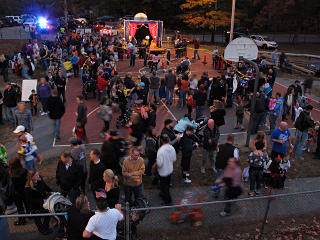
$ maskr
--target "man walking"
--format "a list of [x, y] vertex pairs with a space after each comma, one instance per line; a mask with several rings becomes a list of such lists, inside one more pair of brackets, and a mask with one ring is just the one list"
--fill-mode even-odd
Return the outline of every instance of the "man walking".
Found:
[[[160, 80], [160, 78], [156, 75], [156, 71], [154, 71], [153, 70], [152, 75], [150, 78], [150, 84], [149, 101], [152, 103], [156, 102], [154, 103], [158, 104], [159, 96]], [[154, 95], [154, 100], [152, 100], [152, 98]]]
[[86, 132], [85, 127], [85, 126], [87, 122], [87, 107], [85, 103], [83, 101], [83, 96], [79, 95], [76, 99], [77, 105], [78, 103], [76, 115], [77, 117], [76, 122], [80, 123], [84, 133], [84, 139], [87, 140]]
[[313, 108], [313, 106], [309, 105], [307, 105], [304, 111], [301, 112], [295, 123], [296, 133], [296, 139], [293, 151], [293, 153], [295, 157], [301, 160], [305, 160], [302, 156], [303, 147], [304, 147], [306, 142], [308, 138], [308, 131], [309, 129], [314, 127], [315, 125], [314, 121], [311, 119], [311, 115], [310, 114]]
[[21, 103], [18, 103], [17, 108], [14, 113], [14, 117], [15, 123], [14, 127], [16, 128], [17, 126], [21, 125], [25, 127], [25, 131], [30, 133], [31, 134], [32, 134], [33, 128], [33, 120], [31, 112], [29, 109], [25, 109], [25, 105], [23, 102], [19, 102]]
[[142, 180], [142, 175], [143, 175], [145, 171], [145, 167], [143, 158], [140, 157], [140, 153], [138, 149], [133, 147], [130, 151], [130, 156], [126, 157], [124, 161], [122, 167], [122, 172], [124, 184], [125, 197], [125, 201], [129, 203], [131, 207], [132, 205], [132, 193], [134, 193], [134, 197], [136, 199], [134, 200], [139, 199], [144, 197], [144, 190]]
[[173, 72], [172, 74], [172, 70], [171, 67], [168, 71], [167, 75], [166, 73], [165, 76], [164, 82], [166, 89], [166, 96], [167, 104], [172, 105], [174, 92], [174, 88], [176, 84], [176, 76]]
[[232, 158], [233, 158], [238, 161], [239, 159], [239, 150], [233, 145], [234, 141], [234, 136], [231, 134], [230, 133], [227, 137], [226, 143], [218, 146], [218, 152], [217, 154], [215, 166], [217, 171], [217, 179], [219, 178], [228, 164], [229, 159]]
[[55, 83], [57, 87], [59, 97], [62, 97], [63, 103], [67, 102], [66, 101], [65, 93], [66, 79], [63, 75], [61, 70], [59, 70], [58, 75], [56, 78]]
[[198, 37], [195, 41], [194, 39], [194, 49], [195, 47], [194, 52], [194, 59], [195, 61], [197, 56], [199, 61], [200, 60], [200, 56], [199, 55], [198, 50], [200, 47], [200, 41]]
[[4, 119], [9, 121], [14, 122], [14, 113], [16, 109], [17, 106], [18, 96], [16, 92], [12, 87], [10, 83], [7, 83], [6, 85], [6, 89], [4, 90], [3, 101], [4, 107], [5, 105], [4, 112]]
[[170, 139], [169, 139], [168, 135], [161, 135], [160, 139], [162, 144], [157, 153], [157, 160], [156, 162], [160, 179], [160, 196], [163, 200], [164, 201], [164, 205], [169, 205], [173, 202], [172, 201], [169, 188], [170, 188], [170, 183], [171, 175], [173, 171], [173, 164], [176, 160], [176, 152], [173, 146], [169, 144]]
[[49, 112], [49, 118], [53, 120], [55, 124], [55, 137], [56, 141], [59, 141], [60, 139], [60, 133], [61, 119], [65, 112], [65, 107], [61, 99], [58, 95], [58, 92], [55, 88], [52, 92], [51, 96], [48, 98], [47, 103], [47, 108]]

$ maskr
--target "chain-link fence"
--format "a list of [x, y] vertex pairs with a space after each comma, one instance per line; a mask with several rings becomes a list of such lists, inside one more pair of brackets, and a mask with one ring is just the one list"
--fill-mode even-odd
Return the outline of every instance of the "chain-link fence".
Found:
[[[183, 204], [188, 202], [188, 199], [181, 199], [182, 205], [165, 206], [141, 208], [131, 208], [127, 205], [123, 208], [125, 220], [118, 224], [118, 239], [152, 239], [170, 239], [207, 239], [214, 238], [217, 233], [235, 237], [230, 239], [240, 239], [241, 234], [244, 234], [242, 239], [263, 239], [265, 233], [268, 233], [280, 224], [280, 220], [289, 218], [292, 219], [307, 215], [316, 216], [320, 216], [320, 190], [312, 191], [299, 192], [249, 198], [243, 198], [225, 201], [208, 201], [190, 204]], [[13, 222], [20, 215], [6, 215], [0, 217], [8, 220], [10, 239], [19, 240], [30, 240], [55, 239], [57, 235], [57, 221], [51, 220], [50, 226], [55, 230], [52, 234], [45, 236], [40, 234], [32, 220], [28, 220], [26, 225], [20, 226], [14, 226]], [[231, 204], [231, 214], [226, 216], [220, 216], [227, 204]], [[52, 216], [62, 215], [67, 217], [65, 212], [57, 214], [45, 214]], [[39, 216], [45, 216], [42, 214], [37, 215], [22, 215], [29, 218]]]

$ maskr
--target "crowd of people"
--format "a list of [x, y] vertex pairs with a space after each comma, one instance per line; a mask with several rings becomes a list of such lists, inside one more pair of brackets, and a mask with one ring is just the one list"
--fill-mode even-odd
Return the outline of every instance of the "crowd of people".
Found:
[[[8, 160], [4, 143], [0, 144], [2, 197], [4, 203], [0, 208], [0, 214], [11, 213], [17, 210], [19, 214], [49, 212], [42, 204], [54, 191], [43, 180], [37, 167], [42, 160], [33, 137], [34, 126], [33, 117], [38, 114], [37, 102], [41, 102], [41, 116], [48, 115], [55, 125], [55, 139], [59, 142], [61, 121], [67, 101], [77, 101], [76, 120], [72, 136], [69, 140], [70, 148], [62, 152], [56, 168], [56, 185], [63, 197], [71, 202], [72, 206], [68, 208], [68, 218], [60, 221], [59, 234], [70, 239], [117, 239], [117, 223], [124, 219], [120, 203], [129, 203], [131, 207], [136, 206], [139, 199], [144, 199], [144, 178], [151, 178], [154, 184], [158, 184], [163, 205], [173, 204], [170, 191], [174, 191], [171, 178], [174, 171], [181, 172], [181, 179], [186, 184], [191, 184], [190, 166], [195, 148], [203, 148], [200, 172], [205, 175], [208, 163], [217, 178], [212, 180], [215, 189], [225, 188], [225, 199], [235, 199], [243, 193], [243, 175], [250, 180], [249, 196], [259, 196], [263, 187], [269, 188], [269, 194], [274, 189], [282, 189], [292, 157], [302, 161], [304, 148], [308, 149], [309, 140], [315, 142], [319, 136], [318, 123], [312, 119], [309, 93], [312, 86], [312, 76], [305, 81], [303, 92], [298, 80], [290, 85], [285, 95], [274, 91], [278, 61], [272, 56], [273, 65], [266, 64], [265, 57], [257, 60], [260, 69], [259, 88], [252, 118], [252, 128], [247, 130], [249, 134], [257, 134], [250, 147], [252, 151], [248, 157], [246, 171], [240, 168], [240, 150], [235, 146], [233, 134], [229, 134], [225, 143], [219, 143], [221, 126], [225, 125], [226, 108], [233, 108], [235, 129], [245, 130], [244, 113], [250, 108], [256, 72], [253, 67], [241, 62], [237, 66], [222, 59], [217, 48], [213, 53], [213, 67], [224, 72], [218, 77], [211, 78], [207, 70], [199, 77], [190, 71], [191, 62], [186, 56], [182, 61], [182, 71], [175, 72], [171, 67], [162, 78], [156, 66], [152, 65], [151, 73], [134, 76], [129, 71], [123, 79], [117, 72], [117, 62], [127, 54], [130, 58], [130, 65], [134, 67], [137, 50], [134, 39], [127, 45], [116, 37], [72, 33], [68, 34], [57, 34], [55, 41], [49, 41], [41, 43], [31, 42], [24, 47], [21, 52], [4, 59], [0, 55], [1, 71], [7, 84], [3, 96], [0, 91], [1, 109], [4, 104], [4, 119], [12, 122], [17, 139], [17, 155]], [[101, 149], [91, 149], [88, 157], [85, 144], [89, 141], [86, 135], [87, 112], [86, 99], [90, 91], [97, 92], [100, 108], [97, 116], [105, 123], [100, 135], [103, 140]], [[8, 82], [8, 67], [25, 79], [29, 79], [35, 67], [43, 67], [47, 75], [39, 80], [38, 87], [30, 92], [29, 106], [19, 100], [20, 94], [16, 86]], [[177, 122], [167, 118], [162, 124], [157, 121], [157, 106], [163, 98], [169, 107], [174, 103], [174, 94], [178, 95], [178, 108], [186, 114]], [[82, 93], [75, 99], [66, 99], [65, 88], [72, 69], [74, 78], [69, 81], [79, 81], [83, 87]], [[40, 233], [51, 234], [50, 217], [32, 217]], [[109, 125], [119, 109], [116, 126], [129, 128], [129, 137], [125, 136]], [[176, 58], [181, 58], [184, 54], [178, 46], [185, 43], [176, 38]], [[92, 196], [96, 204], [96, 214], [90, 210], [87, 196]], [[288, 126], [288, 118], [292, 120], [296, 129], [295, 137], [291, 136]], [[231, 215], [231, 203], [227, 203], [220, 216]], [[200, 42], [196, 39], [194, 57], [199, 59]], [[206, 121], [200, 137], [196, 134], [201, 121]], [[20, 216], [14, 225], [24, 225], [27, 219]], [[314, 158], [320, 159], [319, 140]], [[156, 137], [155, 126], [162, 129], [160, 135]], [[180, 167], [175, 164], [181, 151]], [[156, 54], [150, 59], [160, 62]], [[87, 167], [87, 158], [91, 161]]]

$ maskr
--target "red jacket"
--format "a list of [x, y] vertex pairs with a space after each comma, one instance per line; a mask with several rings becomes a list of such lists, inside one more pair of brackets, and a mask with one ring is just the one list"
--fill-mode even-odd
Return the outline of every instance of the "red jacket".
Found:
[[108, 84], [108, 81], [103, 78], [102, 75], [99, 75], [97, 80], [98, 88], [99, 91], [106, 91], [106, 88]]

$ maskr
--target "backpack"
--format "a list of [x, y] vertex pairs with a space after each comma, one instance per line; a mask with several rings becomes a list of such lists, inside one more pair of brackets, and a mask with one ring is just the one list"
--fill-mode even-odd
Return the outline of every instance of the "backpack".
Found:
[[277, 101], [276, 99], [271, 99], [270, 98], [269, 103], [268, 107], [269, 105], [269, 109], [270, 111], [274, 110], [276, 105]]

